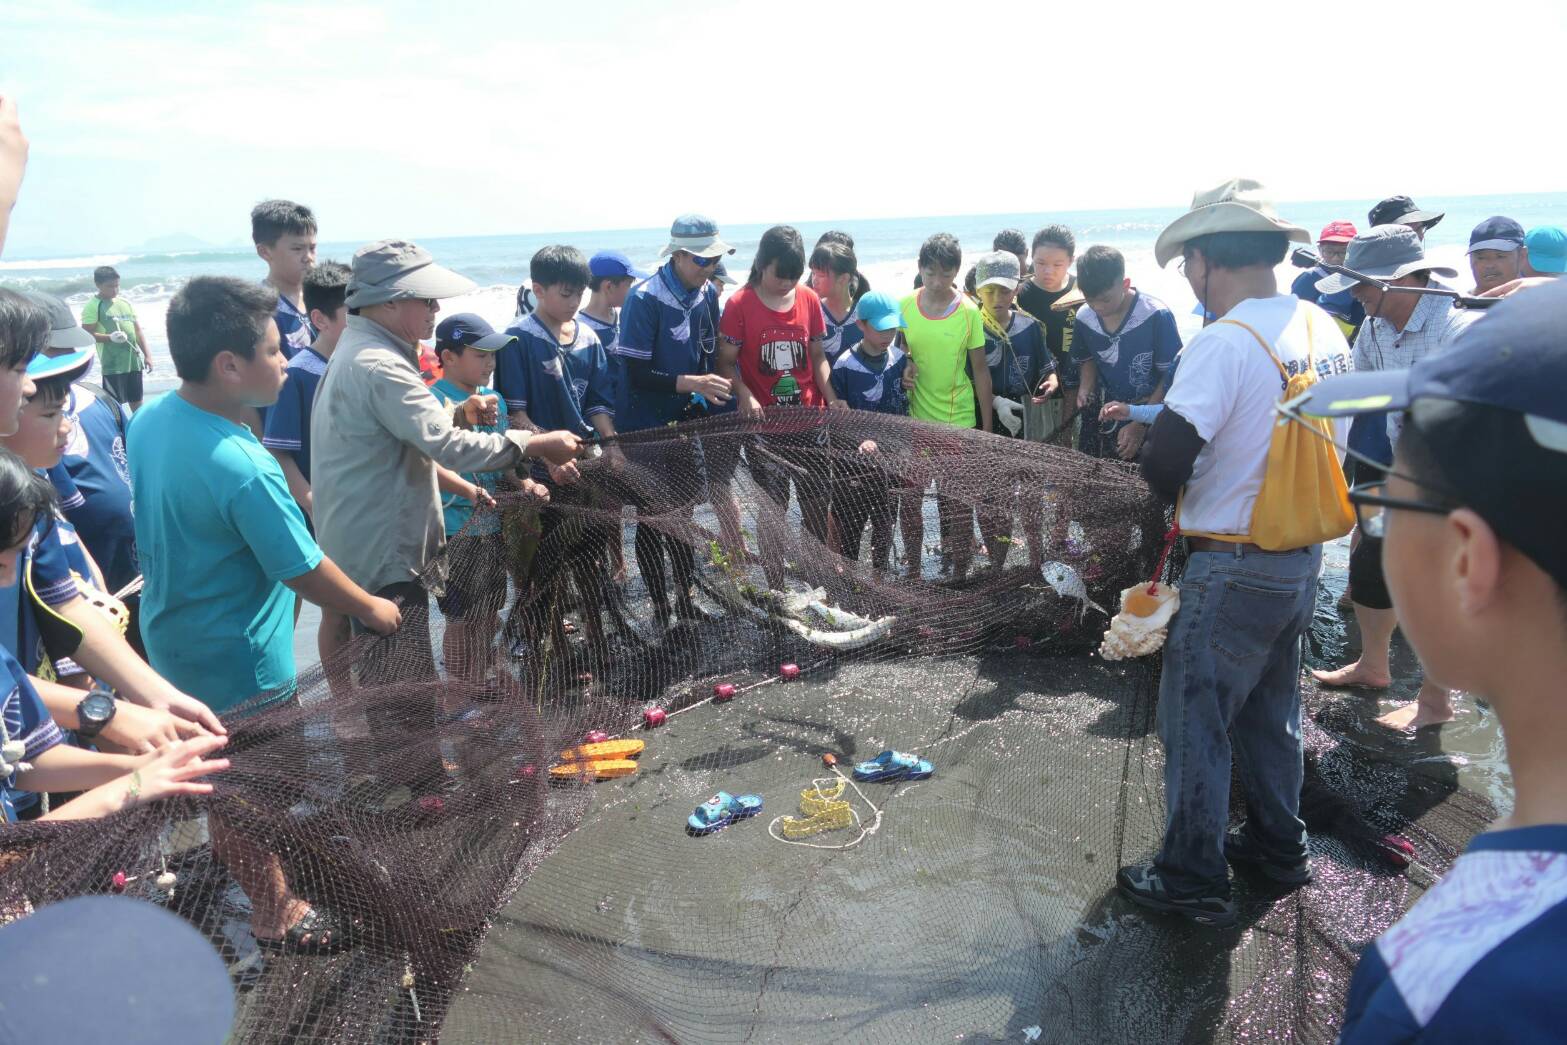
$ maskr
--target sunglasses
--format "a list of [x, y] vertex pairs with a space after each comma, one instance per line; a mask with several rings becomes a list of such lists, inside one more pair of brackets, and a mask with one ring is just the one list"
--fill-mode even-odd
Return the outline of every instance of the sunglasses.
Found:
[[705, 257], [687, 252], [691, 259], [697, 266], [704, 269], [713, 267], [721, 260], [720, 257]]

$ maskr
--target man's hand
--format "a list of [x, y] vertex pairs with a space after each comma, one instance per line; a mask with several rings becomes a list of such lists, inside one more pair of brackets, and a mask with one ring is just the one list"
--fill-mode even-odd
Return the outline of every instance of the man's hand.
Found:
[[542, 459], [551, 465], [564, 465], [575, 461], [582, 453], [583, 443], [580, 437], [570, 431], [559, 430], [532, 435], [528, 443], [527, 452], [530, 456]]
[[1100, 421], [1125, 421], [1130, 420], [1130, 411], [1129, 404], [1117, 401], [1107, 402], [1102, 408], [1099, 417]]
[[204, 731], [194, 723], [177, 718], [166, 711], [147, 708], [122, 700], [117, 702], [113, 720], [98, 734], [101, 739], [119, 749], [132, 754], [145, 754], [178, 742], [182, 739], [203, 735]]
[[733, 385], [731, 381], [716, 374], [683, 375], [677, 379], [677, 391], [699, 394], [715, 405], [724, 405], [734, 394]]
[[623, 471], [626, 466], [626, 459], [623, 451], [618, 444], [613, 443], [604, 445], [604, 459], [605, 465], [612, 474], [618, 474]]
[[369, 630], [379, 635], [388, 635], [396, 631], [401, 622], [401, 611], [394, 601], [372, 595], [367, 612], [359, 617], [360, 621]]
[[1125, 425], [1119, 432], [1117, 436], [1117, 445], [1120, 456], [1123, 460], [1131, 460], [1135, 459], [1143, 443], [1146, 433], [1147, 426], [1136, 422]]
[[184, 722], [192, 724], [198, 729], [214, 735], [226, 735], [226, 728], [211, 709], [201, 701], [184, 693], [165, 683], [162, 690], [139, 702], [143, 706], [157, 710], [165, 711]]
[[1035, 405], [1042, 405], [1059, 389], [1059, 378], [1057, 374], [1051, 372], [1040, 386], [1037, 394], [1031, 397], [1031, 402]]
[[463, 427], [472, 429], [496, 424], [498, 420], [498, 397], [494, 395], [481, 395], [475, 394], [466, 399], [460, 406]]
[[569, 461], [560, 465], [548, 464], [548, 470], [551, 480], [560, 485], [570, 485], [580, 479], [580, 471], [575, 461]]
[[737, 414], [743, 418], [759, 420], [764, 417], [764, 409], [757, 399], [748, 391], [744, 391], [737, 396]]

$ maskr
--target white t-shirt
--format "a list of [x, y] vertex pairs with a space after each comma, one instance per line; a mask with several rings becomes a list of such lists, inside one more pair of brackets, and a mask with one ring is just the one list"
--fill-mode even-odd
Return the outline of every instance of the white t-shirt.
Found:
[[[1179, 522], [1181, 530], [1227, 534], [1249, 533], [1254, 503], [1261, 487], [1278, 403], [1286, 385], [1272, 359], [1250, 332], [1239, 326], [1220, 322], [1209, 325], [1182, 349], [1165, 405], [1191, 423], [1206, 444], [1197, 457], [1184, 494]], [[1353, 355], [1338, 325], [1321, 308], [1286, 294], [1242, 301], [1222, 317], [1247, 324], [1265, 339], [1291, 375], [1301, 372], [1309, 356], [1314, 358], [1319, 380], [1353, 370]], [[1341, 446], [1348, 433], [1348, 421], [1342, 418], [1335, 423], [1336, 437]], [[1315, 353], [1309, 352], [1308, 317]]]

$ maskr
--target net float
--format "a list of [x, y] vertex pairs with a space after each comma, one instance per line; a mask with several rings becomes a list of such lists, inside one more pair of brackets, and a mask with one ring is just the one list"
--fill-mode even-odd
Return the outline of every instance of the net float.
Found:
[[585, 734], [584, 738], [584, 743], [600, 743], [607, 742], [610, 738], [606, 732], [601, 730], [592, 730]]
[[120, 870], [115, 872], [111, 880], [111, 888], [114, 893], [123, 893], [127, 887], [128, 877], [124, 871]]
[[662, 707], [650, 707], [644, 709], [642, 717], [644, 726], [648, 728], [653, 728], [663, 725], [667, 719], [667, 712]]
[[428, 813], [441, 813], [444, 809], [444, 802], [442, 798], [438, 796], [431, 795], [421, 797], [418, 801], [418, 806], [421, 811]]
[[737, 691], [735, 685], [731, 683], [721, 683], [713, 686], [713, 694], [715, 701], [721, 702], [725, 702], [733, 699]]
[[780, 676], [785, 680], [792, 680], [798, 678], [801, 672], [800, 667], [796, 664], [791, 662], [782, 664], [779, 670]]

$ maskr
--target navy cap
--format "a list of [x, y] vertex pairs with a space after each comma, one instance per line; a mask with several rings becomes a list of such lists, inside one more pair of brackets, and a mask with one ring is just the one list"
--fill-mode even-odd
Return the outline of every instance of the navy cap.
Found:
[[1429, 444], [1449, 496], [1483, 516], [1499, 535], [1567, 587], [1567, 543], [1561, 540], [1561, 521], [1567, 514], [1567, 376], [1567, 281], [1517, 291], [1460, 334], [1449, 350], [1426, 358], [1407, 370], [1358, 372], [1330, 378], [1314, 385], [1298, 405], [1302, 414], [1333, 417], [1407, 409], [1407, 423]]
[[227, 1040], [235, 1010], [232, 985], [220, 954], [187, 922], [148, 902], [120, 896], [84, 896], [46, 905], [0, 929], [0, 947], [7, 956], [7, 974], [0, 978], [0, 1042], [115, 1042], [124, 1045], [206, 1045]]
[[1410, 197], [1403, 195], [1396, 195], [1380, 201], [1368, 214], [1368, 221], [1371, 228], [1389, 224], [1423, 224], [1428, 228], [1433, 227], [1441, 221], [1445, 212], [1421, 210]]
[[439, 324], [435, 330], [437, 350], [444, 346], [458, 345], [475, 348], [482, 351], [494, 352], [518, 340], [516, 336], [495, 332], [492, 326], [481, 317], [471, 313], [460, 313], [448, 317]]
[[619, 251], [606, 250], [595, 253], [588, 261], [591, 276], [596, 277], [618, 278], [631, 277], [644, 280], [649, 274], [636, 268], [627, 255]]
[[1512, 219], [1502, 216], [1493, 216], [1479, 223], [1471, 232], [1468, 250], [1470, 254], [1480, 250], [1515, 251], [1522, 247], [1525, 241], [1525, 231], [1521, 225]]

